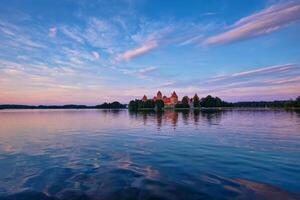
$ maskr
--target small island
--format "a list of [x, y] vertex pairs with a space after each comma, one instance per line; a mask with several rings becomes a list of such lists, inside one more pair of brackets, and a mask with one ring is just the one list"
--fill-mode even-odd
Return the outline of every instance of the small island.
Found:
[[220, 98], [209, 95], [200, 99], [197, 93], [191, 98], [187, 96], [182, 97], [181, 102], [178, 97], [178, 96], [174, 90], [170, 97], [164, 96], [162, 94], [159, 90], [156, 96], [150, 99], [145, 95], [140, 99], [131, 100], [128, 105], [128, 109], [132, 111], [151, 110], [155, 110], [160, 111], [166, 109], [182, 110], [191, 109], [200, 109], [223, 108], [243, 108], [241, 107], [248, 108], [258, 107], [273, 108], [300, 108], [300, 96], [293, 100], [266, 101], [256, 101], [238, 102], [232, 103], [224, 101]]

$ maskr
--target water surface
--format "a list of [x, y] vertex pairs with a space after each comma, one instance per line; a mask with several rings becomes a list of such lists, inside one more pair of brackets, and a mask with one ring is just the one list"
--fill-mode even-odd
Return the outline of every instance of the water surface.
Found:
[[186, 112], [179, 112], [167, 111], [163, 113], [130, 113], [126, 110], [113, 111], [103, 110], [2, 110], [0, 114], [0, 199], [118, 199], [264, 199], [299, 199], [300, 187], [300, 114], [293, 111], [275, 110], [245, 110]]

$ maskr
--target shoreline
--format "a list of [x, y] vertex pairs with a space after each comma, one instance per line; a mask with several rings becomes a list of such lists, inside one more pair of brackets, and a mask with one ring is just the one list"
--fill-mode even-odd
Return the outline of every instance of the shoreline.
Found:
[[[170, 108], [162, 109], [161, 111], [198, 111], [215, 110], [221, 110], [219, 111], [226, 110], [283, 110], [281, 109], [288, 110], [300, 110], [300, 108], [294, 107], [203, 107], [201, 108]], [[132, 110], [133, 112], [136, 111], [152, 111], [159, 112], [155, 109], [148, 108], [150, 109], [144, 109]]]
[[164, 108], [160, 111], [156, 109], [152, 108], [146, 108], [135, 110], [130, 110], [130, 109], [126, 107], [127, 108], [121, 107], [123, 108], [100, 108], [96, 106], [76, 105], [58, 105], [48, 106], [42, 105], [38, 106], [24, 105], [12, 105], [6, 104], [4, 105], [0, 105], [0, 110], [93, 110], [91, 109], [98, 110], [128, 110], [133, 112], [146, 111], [162, 112], [165, 111], [198, 111], [217, 110], [221, 110], [219, 111], [228, 110], [283, 110], [281, 109], [288, 110], [300, 110], [300, 107], [233, 107], [209, 107], [189, 108], [169, 108], [171, 107]]

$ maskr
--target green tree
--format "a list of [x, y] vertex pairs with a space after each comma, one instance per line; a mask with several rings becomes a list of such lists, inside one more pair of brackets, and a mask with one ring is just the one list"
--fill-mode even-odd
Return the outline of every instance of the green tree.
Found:
[[149, 99], [149, 100], [144, 101], [140, 101], [138, 105], [138, 108], [141, 109], [154, 109], [155, 107], [155, 102], [154, 101]]
[[300, 96], [298, 96], [295, 101], [295, 107], [300, 107]]
[[129, 102], [128, 109], [132, 111], [137, 111], [139, 108], [139, 100], [135, 99], [137, 100], [133, 100]]
[[156, 100], [155, 105], [157, 110], [162, 110], [164, 107], [164, 101], [162, 100]]
[[222, 107], [231, 106], [231, 104], [221, 100], [219, 97], [215, 97], [215, 98], [210, 95], [209, 95], [206, 97], [201, 99], [200, 104], [203, 107]]
[[182, 99], [182, 102], [181, 103], [183, 108], [189, 108], [190, 107], [189, 104], [189, 100], [188, 96], [184, 96]]
[[193, 105], [195, 108], [199, 108], [200, 106], [200, 100], [197, 94], [195, 94], [193, 98]]
[[213, 97], [210, 95], [206, 96], [208, 97], [202, 98], [200, 103], [202, 107], [213, 107]]

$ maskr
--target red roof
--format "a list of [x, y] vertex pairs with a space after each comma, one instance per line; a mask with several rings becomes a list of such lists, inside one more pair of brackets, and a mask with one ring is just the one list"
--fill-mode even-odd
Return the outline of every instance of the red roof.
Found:
[[147, 96], [145, 94], [142, 99], [143, 100], [147, 100]]
[[174, 91], [171, 96], [172, 97], [178, 98], [178, 97], [175, 91]]

